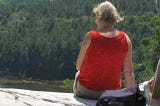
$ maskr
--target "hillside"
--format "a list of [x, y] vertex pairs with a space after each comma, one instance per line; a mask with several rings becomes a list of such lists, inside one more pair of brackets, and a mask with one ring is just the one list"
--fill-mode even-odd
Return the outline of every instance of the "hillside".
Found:
[[[100, 2], [104, 0], [35, 0], [0, 0], [0, 70], [1, 74], [15, 76], [19, 78], [31, 78], [52, 80], [56, 79], [61, 80], [68, 78], [73, 79], [75, 72], [75, 62], [80, 48], [81, 42], [85, 33], [90, 30], [96, 28], [94, 21], [94, 17], [92, 13], [92, 9], [95, 4]], [[160, 1], [159, 0], [109, 0], [117, 7], [121, 14], [125, 17], [125, 21], [120, 23], [116, 25], [120, 30], [124, 30], [130, 37], [132, 41], [133, 45], [133, 58], [134, 66], [136, 77], [137, 83], [142, 82], [149, 79], [154, 73], [158, 59], [160, 55]]]

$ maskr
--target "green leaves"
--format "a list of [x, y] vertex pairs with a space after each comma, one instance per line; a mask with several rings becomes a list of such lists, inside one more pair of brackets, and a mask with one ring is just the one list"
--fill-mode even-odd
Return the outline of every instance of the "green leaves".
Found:
[[[80, 48], [83, 37], [89, 30], [96, 29], [96, 25], [94, 22], [94, 18], [92, 14], [92, 9], [94, 5], [105, 0], [36, 0], [1, 0], [0, 3], [0, 70], [19, 77], [30, 77], [44, 79], [60, 79], [73, 78], [75, 73], [75, 62], [77, 58]], [[132, 41], [133, 45], [133, 58], [135, 66], [136, 77], [138, 82], [145, 80], [153, 74], [149, 71], [154, 71], [155, 66], [160, 53], [159, 47], [160, 41], [160, 14], [157, 13], [160, 9], [159, 3], [157, 6], [152, 0], [146, 2], [146, 0], [110, 0], [118, 9], [125, 17], [125, 21], [115, 25], [118, 29], [123, 30], [128, 34]], [[147, 75], [146, 79], [141, 79], [141, 77]], [[149, 72], [151, 74], [146, 74]]]
[[66, 79], [63, 81], [63, 88], [64, 88], [66, 92], [73, 92], [73, 84], [74, 80]]

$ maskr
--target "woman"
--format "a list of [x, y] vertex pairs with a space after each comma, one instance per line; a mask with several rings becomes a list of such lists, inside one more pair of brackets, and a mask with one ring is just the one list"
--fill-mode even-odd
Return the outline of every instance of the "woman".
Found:
[[125, 80], [125, 85], [127, 88], [135, 86], [134, 71], [133, 72], [132, 61], [132, 45], [130, 40], [127, 34], [122, 31], [120, 31], [114, 27], [114, 24], [123, 20], [123, 19], [118, 13], [114, 5], [109, 2], [110, 1], [105, 1], [93, 8], [93, 12], [95, 15], [95, 19], [96, 17], [95, 23], [97, 24], [98, 30], [92, 30], [87, 33], [84, 38], [82, 44], [79, 55], [77, 60], [76, 67], [78, 71], [76, 75], [75, 80], [73, 87], [73, 92], [74, 90], [75, 95], [86, 98], [94, 99], [98, 99], [101, 94], [104, 90], [109, 90], [120, 89], [121, 87], [121, 80], [120, 75], [122, 67], [123, 69]]
[[153, 88], [154, 83], [155, 79], [155, 77], [152, 77], [148, 82], [149, 96], [150, 97], [146, 99], [149, 99], [149, 105], [152, 106], [160, 106], [160, 98], [152, 98]]
[[[160, 74], [160, 58], [157, 65], [157, 67], [156, 71], [155, 76], [152, 77], [148, 82], [148, 86], [147, 86], [149, 90], [149, 96], [150, 97], [146, 99], [149, 99], [149, 104], [152, 106], [160, 106], [160, 93], [159, 92], [160, 88], [159, 84]], [[146, 93], [148, 92], [144, 92]], [[145, 94], [147, 95], [148, 95], [148, 94]]]

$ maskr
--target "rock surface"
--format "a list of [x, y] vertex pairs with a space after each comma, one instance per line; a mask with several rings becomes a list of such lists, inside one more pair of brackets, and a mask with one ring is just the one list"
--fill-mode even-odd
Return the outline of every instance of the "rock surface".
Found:
[[[20, 89], [4, 88], [0, 88], [0, 106], [95, 106], [95, 105], [97, 101], [95, 100], [86, 99], [75, 97], [73, 93], [68, 93], [54, 92], [36, 91]], [[145, 81], [144, 83], [140, 84], [141, 91], [143, 88], [146, 83]]]
[[0, 106], [87, 106], [95, 106], [96, 102], [96, 100], [92, 100], [86, 99], [75, 97], [73, 93], [67, 93], [53, 92], [35, 91], [19, 89], [13, 89], [5, 88], [1, 88], [0, 91]]

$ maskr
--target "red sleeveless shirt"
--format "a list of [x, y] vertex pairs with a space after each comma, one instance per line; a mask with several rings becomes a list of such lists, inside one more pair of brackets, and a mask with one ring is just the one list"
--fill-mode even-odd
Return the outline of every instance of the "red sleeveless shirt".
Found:
[[102, 90], [109, 90], [120, 89], [121, 85], [121, 77], [120, 75], [124, 59], [125, 56], [128, 50], [128, 46], [125, 34], [123, 31], [119, 31], [119, 33], [116, 37], [110, 38], [102, 36], [98, 31], [94, 30], [93, 29], [90, 33], [91, 42], [86, 52], [85, 57], [83, 61], [82, 65], [80, 69], [80, 74], [78, 78], [79, 82], [88, 89], [101, 91]]

